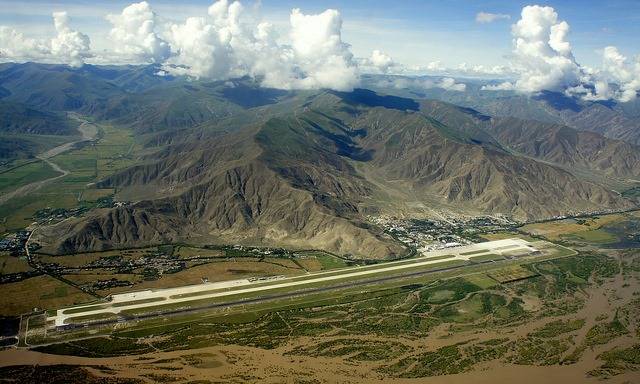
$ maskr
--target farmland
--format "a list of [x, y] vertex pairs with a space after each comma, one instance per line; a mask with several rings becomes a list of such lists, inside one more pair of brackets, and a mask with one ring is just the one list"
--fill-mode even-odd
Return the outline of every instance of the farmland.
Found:
[[[48, 160], [65, 170], [68, 174], [27, 193], [21, 193], [0, 204], [0, 233], [22, 229], [32, 224], [35, 213], [45, 208], [60, 208], [69, 209], [94, 206], [96, 201], [100, 198], [112, 195], [115, 191], [108, 189], [97, 189], [90, 184], [108, 175], [133, 164], [135, 160], [133, 154], [137, 148], [130, 130], [104, 124], [96, 127], [98, 137], [92, 141], [79, 142], [68, 150], [58, 154], [54, 153]], [[46, 161], [24, 162], [0, 173], [0, 192], [14, 190], [25, 185], [60, 175]]]

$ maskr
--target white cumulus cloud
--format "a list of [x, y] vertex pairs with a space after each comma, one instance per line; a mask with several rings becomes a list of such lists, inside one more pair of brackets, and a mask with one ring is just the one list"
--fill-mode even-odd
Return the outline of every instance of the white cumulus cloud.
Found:
[[440, 88], [451, 91], [455, 91], [462, 92], [466, 90], [466, 84], [462, 83], [457, 83], [455, 79], [451, 78], [442, 78], [439, 82], [435, 83], [434, 87]]
[[512, 17], [511, 16], [507, 14], [492, 13], [486, 12], [480, 12], [476, 14], [476, 18], [475, 19], [477, 23], [491, 23], [498, 20], [508, 20]]
[[633, 61], [629, 61], [627, 57], [620, 53], [616, 47], [612, 46], [606, 46], [602, 52], [602, 67], [598, 69], [591, 69], [587, 71], [590, 81], [589, 86], [582, 85], [569, 89], [568, 93], [581, 96], [587, 100], [601, 100], [614, 99], [622, 102], [626, 102], [634, 100], [640, 91], [640, 56]]
[[544, 90], [561, 91], [579, 84], [581, 76], [581, 68], [576, 62], [572, 53], [570, 43], [565, 39], [569, 30], [569, 25], [564, 21], [558, 21], [558, 15], [553, 8], [534, 5], [524, 7], [521, 14], [521, 19], [511, 27], [514, 40], [514, 66], [520, 77], [515, 84], [515, 89], [526, 92], [536, 92]]
[[162, 62], [168, 58], [171, 50], [167, 42], [161, 38], [156, 31], [156, 15], [149, 4], [145, 1], [137, 3], [134, 3], [124, 8], [120, 14], [113, 14], [107, 15], [106, 19], [112, 24], [112, 28], [109, 33], [110, 40], [113, 45], [113, 51], [118, 57], [120, 61], [139, 63], [158, 63]]
[[351, 90], [356, 86], [359, 80], [358, 69], [348, 44], [344, 43], [341, 36], [342, 18], [337, 10], [330, 9], [316, 15], [305, 15], [298, 9], [294, 9], [290, 14], [291, 31], [290, 35], [297, 69], [301, 76], [297, 76], [292, 83], [293, 88], [311, 89], [316, 88], [329, 88], [342, 91]]
[[0, 26], [0, 58], [9, 59], [13, 61], [23, 62], [28, 61], [42, 61], [50, 55], [50, 46], [44, 42], [39, 40], [26, 37], [20, 32], [5, 26]]
[[92, 56], [90, 50], [90, 40], [88, 36], [71, 28], [69, 24], [70, 18], [66, 12], [53, 12], [54, 25], [58, 35], [51, 40], [51, 55], [62, 63], [72, 66], [82, 66], [85, 59]]
[[361, 59], [359, 64], [364, 70], [368, 70], [374, 72], [384, 73], [388, 73], [392, 68], [401, 66], [394, 62], [393, 58], [389, 55], [379, 50], [373, 50], [371, 56], [368, 58]]
[[514, 84], [510, 82], [507, 81], [496, 84], [491, 84], [483, 85], [480, 90], [495, 91], [507, 91], [514, 90]]
[[54, 12], [52, 15], [56, 32], [56, 36], [48, 40], [42, 40], [25, 37], [22, 33], [7, 27], [0, 27], [0, 57], [2, 58], [20, 62], [29, 61], [36, 61], [50, 63], [61, 63], [76, 67], [83, 65], [85, 59], [91, 57], [90, 40], [88, 36], [71, 28], [70, 23], [70, 18], [66, 12]]
[[435, 78], [407, 77], [388, 77], [377, 82], [376, 86], [383, 88], [410, 89], [427, 89], [440, 88], [449, 91], [464, 92], [466, 89], [466, 84], [462, 83], [458, 83], [455, 79], [449, 77]]
[[290, 45], [279, 44], [275, 30], [269, 22], [258, 22], [251, 14], [247, 14], [239, 1], [230, 3], [226, 0], [219, 0], [208, 8], [208, 17], [191, 17], [183, 24], [171, 25], [169, 39], [173, 54], [162, 67], [167, 73], [220, 80], [247, 75], [260, 79], [265, 86], [283, 89], [305, 89], [328, 88], [338, 90], [352, 90], [359, 80], [358, 68], [348, 45], [341, 38], [342, 18], [337, 10], [329, 10], [313, 15], [305, 15], [298, 9], [293, 9], [290, 15]]
[[513, 44], [513, 59], [510, 67], [517, 75], [517, 81], [482, 86], [482, 90], [513, 90], [530, 93], [546, 90], [562, 92], [568, 95], [581, 97], [586, 100], [603, 100], [612, 99], [624, 102], [635, 99], [640, 89], [640, 57], [633, 62], [619, 52], [617, 48], [612, 46], [604, 48], [602, 52], [603, 60], [601, 68], [592, 69], [579, 64], [574, 57], [568, 37], [570, 26], [566, 21], [561, 21], [553, 8], [534, 5], [523, 7], [520, 20], [512, 26]]

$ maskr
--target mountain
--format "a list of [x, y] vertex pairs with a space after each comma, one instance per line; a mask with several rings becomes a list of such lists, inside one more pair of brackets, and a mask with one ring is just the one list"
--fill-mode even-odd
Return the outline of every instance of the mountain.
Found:
[[541, 218], [577, 210], [630, 207], [631, 203], [606, 188], [581, 178], [560, 167], [513, 153], [481, 126], [459, 124], [468, 117], [486, 122], [491, 118], [463, 109], [449, 125], [437, 119], [439, 115], [413, 99], [379, 95], [368, 90], [357, 90], [351, 93], [321, 92], [292, 95], [284, 102], [253, 108], [256, 117], [252, 122], [231, 128], [238, 119], [233, 117], [198, 126], [184, 133], [183, 138], [162, 146], [139, 164], [102, 181], [100, 187], [117, 187], [120, 195], [136, 202], [127, 206], [96, 212], [87, 217], [65, 222], [42, 232], [38, 240], [50, 251], [60, 253], [175, 241], [216, 241], [320, 248], [360, 258], [394, 257], [404, 252], [403, 248], [365, 221], [368, 214], [400, 214], [423, 215], [434, 209], [466, 213], [504, 213], [520, 219]]
[[32, 108], [48, 111], [62, 111], [77, 110], [81, 108], [102, 103], [109, 97], [121, 92], [117, 86], [85, 70], [72, 68], [62, 65], [49, 65], [30, 63], [23, 64], [6, 64], [0, 67], [0, 85], [5, 91], [5, 95], [1, 100], [22, 103]]
[[638, 178], [640, 174], [640, 146], [633, 145], [621, 140], [611, 139], [594, 132], [577, 130], [564, 125], [509, 117], [505, 118], [488, 116], [471, 109], [432, 100], [421, 102], [421, 110], [449, 125], [471, 129], [468, 127], [484, 132], [510, 151], [563, 166], [576, 167], [610, 176], [624, 178]]
[[[480, 91], [482, 81], [468, 81], [468, 92], [395, 87], [389, 95], [363, 88], [348, 92], [318, 91], [286, 91], [262, 88], [251, 78], [212, 82], [157, 76], [157, 66], [86, 66], [82, 68], [27, 63], [0, 65], [0, 103], [15, 108], [14, 139], [24, 140], [43, 116], [61, 116], [64, 111], [74, 111], [98, 121], [129, 128], [143, 147], [135, 165], [97, 182], [97, 187], [117, 189], [117, 199], [131, 203], [112, 209], [95, 210], [84, 216], [38, 231], [39, 240], [50, 253], [67, 253], [179, 241], [257, 244], [323, 249], [360, 258], [396, 257], [407, 251], [379, 228], [369, 223], [368, 215], [420, 217], [442, 213], [477, 214], [504, 214], [520, 220], [537, 219], [572, 212], [630, 208], [634, 204], [612, 189], [638, 177], [639, 149], [634, 144], [604, 136], [614, 134], [610, 125], [603, 134], [568, 127], [562, 122], [600, 107], [611, 109], [623, 122], [636, 120], [634, 105], [593, 105], [549, 93], [528, 98], [511, 93]], [[603, 111], [589, 118], [596, 122]], [[455, 105], [439, 100], [456, 99]], [[13, 147], [20, 148], [23, 143], [16, 141]]]
[[430, 77], [412, 78], [400, 76], [366, 75], [363, 79], [363, 86], [376, 91], [401, 96], [425, 99], [434, 99], [473, 109], [492, 117], [510, 117], [564, 125], [579, 130], [599, 133], [609, 138], [622, 140], [635, 145], [640, 145], [640, 100], [623, 103], [608, 101], [586, 101], [560, 93], [545, 91], [532, 95], [521, 94], [511, 91], [490, 91], [482, 90], [482, 86], [488, 83], [486, 80], [458, 78], [457, 82], [463, 82], [466, 86], [466, 92], [447, 90], [434, 86], [439, 78]]
[[62, 114], [58, 113], [45, 112], [32, 108], [20, 103], [0, 101], [0, 133], [19, 134], [59, 135], [73, 135], [78, 133], [74, 124]]

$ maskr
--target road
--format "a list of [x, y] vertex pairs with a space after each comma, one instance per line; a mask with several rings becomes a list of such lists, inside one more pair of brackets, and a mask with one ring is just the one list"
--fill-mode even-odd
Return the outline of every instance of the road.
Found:
[[71, 173], [50, 160], [55, 156], [73, 149], [76, 144], [94, 140], [98, 133], [98, 128], [94, 124], [82, 119], [79, 115], [70, 113], [69, 116], [73, 119], [81, 123], [78, 129], [82, 135], [82, 139], [75, 141], [66, 143], [48, 150], [36, 156], [37, 159], [41, 160], [47, 164], [59, 174], [50, 178], [30, 183], [10, 192], [0, 196], [0, 206], [16, 196], [23, 196], [33, 192], [54, 181], [66, 176]]

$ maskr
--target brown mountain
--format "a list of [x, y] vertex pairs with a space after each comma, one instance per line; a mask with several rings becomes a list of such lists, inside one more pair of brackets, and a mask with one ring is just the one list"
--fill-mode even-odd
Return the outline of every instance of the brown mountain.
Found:
[[493, 125], [490, 119], [467, 110], [459, 111], [445, 123], [442, 111], [448, 105], [431, 108], [410, 99], [378, 95], [370, 91], [358, 90], [348, 94], [327, 92], [300, 95], [286, 106], [260, 107], [256, 111], [262, 118], [234, 127], [223, 119], [192, 130], [135, 166], [103, 181], [101, 187], [118, 187], [121, 197], [139, 201], [128, 206], [95, 212], [91, 216], [64, 223], [42, 232], [40, 240], [50, 250], [58, 252], [99, 249], [181, 240], [213, 242], [280, 245], [303, 248], [321, 248], [362, 258], [392, 257], [405, 251], [389, 237], [365, 223], [365, 215], [375, 213], [425, 215], [432, 209], [477, 213], [503, 213], [519, 218], [539, 218], [577, 210], [630, 207], [630, 203], [606, 188], [584, 180], [561, 168], [514, 153], [501, 144], [499, 125], [490, 133], [474, 120]]

